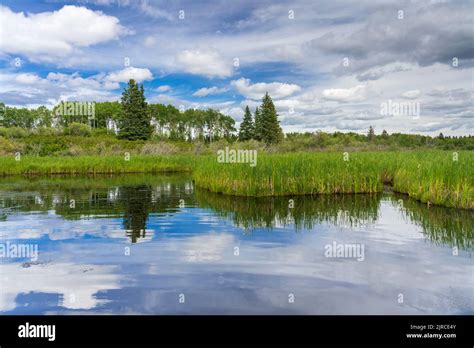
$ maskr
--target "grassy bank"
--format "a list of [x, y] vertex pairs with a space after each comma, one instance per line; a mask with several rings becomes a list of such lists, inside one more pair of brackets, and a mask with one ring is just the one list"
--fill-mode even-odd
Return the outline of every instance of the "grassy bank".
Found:
[[25, 156], [18, 162], [12, 156], [0, 158], [0, 175], [28, 174], [33, 175], [73, 174], [128, 173], [147, 173], [192, 171], [197, 186], [216, 192], [241, 196], [271, 196], [316, 194], [371, 193], [383, 191], [384, 185], [389, 183], [395, 191], [407, 194], [415, 199], [432, 204], [459, 208], [474, 209], [474, 151], [458, 151], [458, 161], [453, 160], [453, 153], [449, 151], [415, 151], [413, 152], [361, 152], [349, 153], [346, 161], [342, 152], [270, 154], [259, 152], [256, 166], [252, 168], [249, 164], [225, 163], [218, 163], [215, 156], [173, 155], [169, 156], [131, 155], [129, 162], [122, 156], [105, 156], [47, 157]]
[[195, 166], [194, 161], [195, 157], [191, 156], [178, 155], [168, 156], [151, 156], [141, 155], [135, 156], [131, 155], [128, 161], [124, 156], [89, 156], [67, 157], [44, 157], [26, 156], [17, 161], [12, 157], [0, 157], [0, 175], [13, 175], [17, 174], [38, 175], [65, 174], [96, 174], [119, 173], [147, 173], [170, 172], [178, 172], [191, 171]]
[[395, 191], [404, 193], [423, 202], [450, 207], [474, 209], [474, 153], [469, 151], [458, 151], [458, 161], [453, 161], [453, 153], [446, 151], [422, 151], [420, 152], [378, 152], [350, 153], [348, 160], [344, 162], [343, 153], [305, 153], [274, 155], [258, 155], [258, 165], [252, 168], [247, 164], [227, 164], [208, 159], [197, 166], [193, 175], [197, 186], [216, 192], [234, 195], [249, 196], [356, 193], [365, 193], [382, 192], [385, 183], [390, 183]]

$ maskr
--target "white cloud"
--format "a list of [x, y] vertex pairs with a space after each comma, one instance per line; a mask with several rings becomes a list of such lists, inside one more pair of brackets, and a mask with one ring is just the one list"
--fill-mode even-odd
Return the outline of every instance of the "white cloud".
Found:
[[155, 89], [155, 91], [163, 93], [163, 92], [167, 92], [171, 90], [171, 86], [167, 85], [163, 85], [158, 87]]
[[22, 74], [18, 74], [15, 78], [15, 81], [21, 84], [32, 84], [39, 83], [41, 80], [38, 75], [30, 73], [20, 73]]
[[299, 86], [295, 84], [290, 84], [277, 82], [267, 83], [260, 83], [250, 84], [250, 79], [241, 78], [241, 79], [232, 81], [231, 84], [237, 89], [239, 93], [248, 98], [253, 99], [261, 99], [266, 92], [268, 92], [272, 98], [277, 99], [286, 97], [291, 95], [296, 92], [302, 90]]
[[204, 96], [222, 93], [228, 90], [227, 88], [219, 88], [215, 86], [208, 88], [201, 88], [197, 90], [197, 91], [193, 93], [193, 96], [203, 97]]
[[345, 89], [325, 89], [322, 93], [324, 98], [328, 100], [347, 102], [352, 101], [360, 101], [366, 99], [367, 95], [367, 85], [357, 85], [357, 86]]
[[216, 49], [197, 49], [195, 50], [184, 50], [177, 55], [176, 60], [182, 67], [187, 72], [212, 78], [217, 77], [222, 78], [232, 76], [232, 61], [227, 62]]
[[60, 10], [35, 14], [21, 12], [15, 13], [7, 7], [0, 6], [0, 39], [2, 43], [0, 47], [1, 52], [12, 54], [23, 54], [30, 58], [38, 60], [47, 60], [47, 57], [61, 57], [69, 55], [76, 49], [93, 45], [115, 39], [128, 31], [120, 25], [119, 20], [115, 17], [106, 15], [99, 11], [93, 11], [84, 7], [70, 6], [64, 6]]
[[107, 75], [106, 80], [112, 82], [128, 82], [131, 78], [138, 82], [141, 82], [145, 80], [152, 80], [153, 76], [150, 70], [146, 68], [127, 67], [121, 70], [112, 72]]
[[420, 90], [410, 90], [412, 91], [407, 91], [403, 93], [402, 92], [402, 97], [408, 99], [415, 99], [419, 97], [421, 93]]

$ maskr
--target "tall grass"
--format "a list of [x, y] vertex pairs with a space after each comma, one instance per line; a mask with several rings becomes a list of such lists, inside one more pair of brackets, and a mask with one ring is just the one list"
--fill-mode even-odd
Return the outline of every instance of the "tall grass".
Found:
[[0, 175], [26, 174], [30, 175], [71, 174], [95, 174], [118, 173], [143, 173], [176, 172], [191, 171], [194, 166], [194, 157], [187, 155], [159, 156], [133, 155], [127, 161], [125, 156], [88, 156], [66, 157], [47, 157], [25, 156], [18, 161], [11, 157], [0, 157]]
[[167, 156], [132, 155], [127, 162], [123, 156], [34, 157], [25, 155], [19, 162], [12, 157], [0, 157], [0, 175], [25, 174], [89, 174], [112, 173], [151, 173], [179, 171], [193, 171], [193, 177], [197, 186], [216, 192], [241, 196], [267, 196], [319, 194], [366, 193], [382, 192], [385, 184], [391, 183], [394, 191], [407, 194], [416, 199], [430, 204], [469, 209], [474, 209], [474, 151], [458, 151], [458, 161], [453, 160], [453, 153], [448, 151], [416, 151], [412, 152], [360, 152], [350, 153], [346, 162], [342, 153], [309, 153], [263, 154], [259, 151], [257, 165], [253, 167], [244, 163], [219, 163], [216, 156], [171, 155]]
[[451, 207], [474, 209], [474, 151], [458, 151], [458, 161], [454, 161], [452, 152], [442, 151], [422, 151], [420, 152], [380, 152], [350, 153], [348, 161], [344, 161], [343, 153], [305, 153], [274, 155], [259, 154], [257, 166], [253, 167], [242, 163], [218, 163], [215, 158], [204, 158], [196, 168], [193, 175], [197, 186], [221, 193], [245, 196], [266, 196], [312, 194], [363, 193], [383, 192], [384, 183], [390, 183], [395, 191], [404, 193], [423, 202]]

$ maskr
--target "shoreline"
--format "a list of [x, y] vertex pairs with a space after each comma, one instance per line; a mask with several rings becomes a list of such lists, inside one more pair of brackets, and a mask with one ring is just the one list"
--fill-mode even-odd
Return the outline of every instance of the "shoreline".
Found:
[[259, 164], [254, 167], [241, 163], [219, 163], [213, 155], [168, 155], [164, 156], [144, 155], [134, 155], [128, 160], [121, 156], [107, 156], [45, 157], [23, 156], [18, 162], [12, 157], [0, 156], [0, 179], [11, 176], [42, 177], [54, 176], [144, 174], [189, 173], [198, 188], [233, 196], [261, 197], [303, 195], [377, 193], [384, 191], [386, 185], [390, 183], [390, 189], [426, 204], [470, 210], [474, 209], [474, 184], [469, 174], [474, 172], [474, 151], [458, 151], [463, 162], [452, 162], [451, 151], [432, 151], [404, 152], [361, 152], [351, 153], [349, 161], [344, 161], [341, 153], [328, 152], [309, 153], [259, 154]]

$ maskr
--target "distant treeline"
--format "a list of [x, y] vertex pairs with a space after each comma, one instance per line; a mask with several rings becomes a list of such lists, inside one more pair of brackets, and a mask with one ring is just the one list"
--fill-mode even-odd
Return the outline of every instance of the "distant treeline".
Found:
[[[65, 106], [59, 104], [51, 110], [43, 106], [34, 109], [7, 107], [0, 105], [4, 112], [0, 116], [0, 127], [16, 127], [26, 130], [33, 130], [41, 127], [63, 129], [74, 123], [86, 124], [94, 129], [105, 129], [114, 130], [122, 117], [122, 106], [120, 102], [100, 102], [94, 103], [93, 114], [89, 108], [82, 113], [68, 112], [68, 105], [80, 105], [82, 102], [68, 102]], [[173, 140], [208, 139], [218, 139], [224, 137], [231, 137], [235, 132], [235, 122], [233, 118], [213, 109], [202, 110], [198, 109], [187, 109], [182, 112], [173, 105], [153, 104], [146, 104], [151, 124], [154, 128], [155, 135]]]

